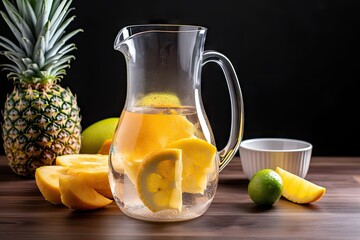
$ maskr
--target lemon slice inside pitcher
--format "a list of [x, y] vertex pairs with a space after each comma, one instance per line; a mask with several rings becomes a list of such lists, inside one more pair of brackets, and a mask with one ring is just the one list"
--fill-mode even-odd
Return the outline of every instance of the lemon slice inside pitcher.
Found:
[[182, 171], [182, 152], [178, 149], [170, 149], [161, 150], [150, 155], [144, 159], [139, 168], [136, 183], [136, 187], [140, 198], [145, 206], [153, 212], [169, 209], [173, 209], [181, 211], [182, 205], [181, 175]]
[[208, 173], [214, 172], [214, 168], [215, 158], [217, 152], [216, 147], [209, 143], [204, 140], [195, 137], [191, 137], [178, 140], [168, 145], [168, 147], [174, 148], [182, 150], [182, 163], [183, 167], [182, 176], [182, 191], [189, 193], [198, 193], [203, 194], [208, 182]]
[[144, 96], [138, 101], [136, 105], [139, 106], [143, 106], [162, 107], [179, 107], [181, 104], [180, 100], [177, 96], [176, 94], [169, 92], [151, 92], [153, 93], [149, 93]]

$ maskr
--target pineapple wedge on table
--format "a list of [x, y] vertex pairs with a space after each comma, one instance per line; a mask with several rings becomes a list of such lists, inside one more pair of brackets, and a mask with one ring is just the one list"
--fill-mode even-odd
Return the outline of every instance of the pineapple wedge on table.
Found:
[[3, 113], [4, 120], [2, 127], [5, 152], [11, 168], [16, 174], [27, 177], [34, 177], [36, 168], [46, 165], [52, 165], [58, 155], [79, 153], [81, 142], [81, 119], [76, 98], [69, 89], [65, 89], [58, 84], [70, 62], [75, 57], [67, 53], [75, 49], [75, 44], [65, 44], [69, 39], [83, 30], [79, 29], [66, 34], [65, 29], [75, 17], [67, 17], [70, 11], [71, 0], [17, 0], [12, 3], [8, 0], [2, 0], [6, 11], [0, 11], [2, 17], [10, 28], [15, 37], [15, 41], [10, 40], [0, 34], [0, 53], [10, 60], [10, 64], [1, 64], [2, 69], [9, 71], [8, 78], [14, 82], [14, 91], [7, 97]]

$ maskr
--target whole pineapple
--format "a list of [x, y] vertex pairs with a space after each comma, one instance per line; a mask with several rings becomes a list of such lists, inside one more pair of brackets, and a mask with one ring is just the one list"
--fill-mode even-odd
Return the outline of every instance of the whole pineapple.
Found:
[[82, 30], [79, 29], [67, 34], [63, 31], [75, 17], [67, 17], [72, 8], [70, 8], [71, 0], [17, 0], [12, 3], [8, 0], [2, 0], [7, 13], [0, 11], [0, 13], [16, 38], [16, 43], [3, 36], [0, 36], [0, 47], [4, 50], [0, 52], [10, 60], [13, 64], [1, 64], [2, 69], [9, 71], [8, 78], [14, 81], [14, 91], [7, 97], [3, 114], [4, 120], [2, 127], [5, 153], [9, 161], [9, 165], [16, 174], [28, 177], [33, 177], [36, 169], [41, 166], [54, 164], [57, 155], [79, 153], [81, 142], [81, 119], [76, 98], [69, 89], [65, 89], [56, 83], [65, 75], [65, 68], [69, 67], [69, 62], [75, 57], [67, 54], [75, 48], [75, 44], [65, 44], [69, 39]]

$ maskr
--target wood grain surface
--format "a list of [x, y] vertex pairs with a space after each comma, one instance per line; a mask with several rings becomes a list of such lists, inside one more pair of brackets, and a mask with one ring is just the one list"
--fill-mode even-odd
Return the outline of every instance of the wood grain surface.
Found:
[[272, 208], [265, 209], [257, 207], [248, 196], [247, 191], [248, 181], [242, 171], [240, 160], [237, 156], [221, 173], [218, 189], [214, 200], [208, 211], [203, 216], [190, 221], [171, 223], [157, 223], [147, 222], [130, 218], [124, 215], [114, 203], [102, 209], [82, 212], [73, 211], [63, 206], [56, 206], [44, 200], [36, 185], [34, 180], [18, 177], [11, 171], [4, 156], [0, 156], [0, 239], [102, 239], [248, 239], [360, 239], [360, 157], [355, 158], [329, 157], [313, 157], [306, 179], [328, 188], [325, 196], [318, 202], [308, 205], [298, 205], [281, 198]]

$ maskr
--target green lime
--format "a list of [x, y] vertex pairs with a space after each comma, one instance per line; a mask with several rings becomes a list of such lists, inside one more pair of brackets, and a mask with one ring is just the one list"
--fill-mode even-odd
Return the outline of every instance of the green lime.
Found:
[[279, 200], [282, 195], [283, 189], [283, 183], [282, 179], [278, 173], [271, 169], [263, 169], [255, 173], [251, 179], [248, 186], [248, 193], [250, 197], [255, 203], [259, 205], [270, 206]]

